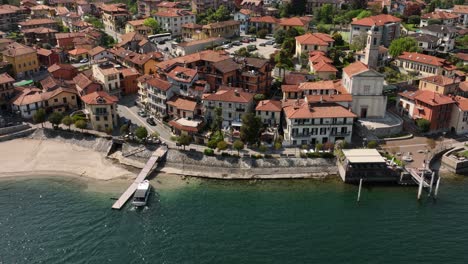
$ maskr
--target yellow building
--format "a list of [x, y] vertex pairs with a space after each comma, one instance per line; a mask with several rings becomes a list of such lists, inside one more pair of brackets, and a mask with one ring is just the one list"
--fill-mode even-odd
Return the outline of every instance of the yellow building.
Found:
[[89, 121], [91, 125], [92, 129], [96, 130], [101, 131], [117, 126], [118, 119], [117, 114], [117, 97], [109, 95], [107, 92], [102, 91], [98, 91], [86, 95], [81, 97], [81, 98], [85, 105], [85, 112]]
[[145, 18], [140, 20], [136, 20], [128, 21], [125, 27], [125, 33], [136, 32], [142, 35], [146, 36], [151, 35], [153, 31], [152, 30], [150, 27], [144, 25]]
[[2, 52], [3, 56], [3, 60], [12, 64], [14, 74], [16, 78], [27, 76], [32, 76], [32, 74], [38, 71], [39, 66], [37, 54], [36, 50], [30, 47], [14, 42], [7, 46], [6, 50]]
[[437, 75], [435, 76], [431, 76], [424, 78], [420, 79], [419, 88], [421, 90], [427, 90], [444, 95], [455, 94], [458, 88], [459, 83], [457, 82], [452, 78], [446, 77], [441, 75]]
[[52, 91], [46, 92], [42, 94], [43, 104], [47, 111], [60, 112], [65, 112], [69, 110], [78, 108], [78, 97], [76, 89], [64, 88], [60, 87]]

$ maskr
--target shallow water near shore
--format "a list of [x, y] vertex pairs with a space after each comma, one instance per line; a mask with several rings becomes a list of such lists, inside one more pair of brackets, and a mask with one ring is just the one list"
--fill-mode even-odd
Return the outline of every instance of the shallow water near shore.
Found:
[[420, 202], [416, 201], [417, 187], [375, 187], [363, 189], [360, 203], [356, 203], [357, 187], [334, 180], [254, 181], [219, 181], [189, 178], [185, 180], [173, 175], [161, 175], [151, 181], [156, 190], [150, 197], [149, 207], [137, 210], [128, 205], [120, 211], [110, 210], [112, 203], [129, 184], [129, 180], [99, 181], [52, 177], [42, 178], [0, 179], [0, 263], [313, 263], [468, 263], [468, 224], [468, 178], [459, 177], [442, 182], [438, 201], [426, 197]]

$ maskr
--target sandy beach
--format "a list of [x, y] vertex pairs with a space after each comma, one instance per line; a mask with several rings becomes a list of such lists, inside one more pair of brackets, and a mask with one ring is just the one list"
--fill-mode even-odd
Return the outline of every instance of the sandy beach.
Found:
[[103, 153], [61, 141], [51, 140], [25, 139], [16, 139], [11, 141], [1, 142], [0, 146], [0, 177], [8, 177], [24, 175], [33, 175], [42, 176], [50, 174], [56, 175], [59, 173], [64, 176], [85, 177], [101, 180], [122, 179], [128, 179], [136, 177], [135, 173], [117, 165], [110, 160], [106, 159]]

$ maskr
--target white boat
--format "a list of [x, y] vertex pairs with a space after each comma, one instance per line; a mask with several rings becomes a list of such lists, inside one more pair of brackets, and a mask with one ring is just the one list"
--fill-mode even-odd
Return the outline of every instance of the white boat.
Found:
[[135, 192], [132, 203], [133, 205], [138, 207], [146, 205], [148, 198], [150, 193], [151, 187], [148, 180], [144, 180], [143, 182], [139, 183], [139, 184], [136, 191]]

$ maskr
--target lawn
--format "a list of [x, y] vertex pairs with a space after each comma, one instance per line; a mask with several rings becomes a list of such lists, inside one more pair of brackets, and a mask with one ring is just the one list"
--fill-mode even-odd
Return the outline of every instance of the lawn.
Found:
[[406, 29], [410, 31], [414, 31], [418, 30], [418, 25], [416, 24], [409, 24], [403, 23], [403, 25]]

